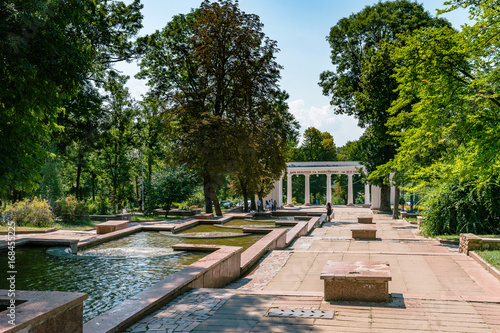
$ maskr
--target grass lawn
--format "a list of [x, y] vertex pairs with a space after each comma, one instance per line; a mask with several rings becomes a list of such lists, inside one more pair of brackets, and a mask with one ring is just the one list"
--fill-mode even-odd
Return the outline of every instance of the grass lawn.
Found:
[[[439, 235], [435, 237], [446, 240], [460, 241], [460, 235]], [[476, 235], [482, 238], [500, 238], [500, 235], [493, 235], [489, 234], [491, 235]]]
[[405, 217], [406, 221], [411, 222], [415, 222], [415, 223], [417, 222], [417, 218], [415, 217], [407, 217], [409, 216]]
[[496, 269], [500, 270], [500, 250], [487, 250], [483, 251], [474, 251], [478, 254], [487, 262], [496, 268]]
[[460, 236], [458, 235], [440, 235], [436, 236], [436, 238], [441, 238], [439, 239], [454, 241], [458, 241], [460, 240]]

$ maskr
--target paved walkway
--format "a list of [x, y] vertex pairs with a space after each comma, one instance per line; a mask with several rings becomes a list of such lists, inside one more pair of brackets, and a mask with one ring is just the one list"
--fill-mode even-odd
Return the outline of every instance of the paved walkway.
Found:
[[[444, 245], [415, 235], [415, 226], [407, 224], [400, 220], [393, 220], [387, 215], [374, 215], [378, 239], [371, 241], [351, 240], [349, 226], [356, 223], [356, 215], [370, 210], [362, 208], [336, 208], [334, 221], [297, 240], [287, 249], [269, 253], [254, 271], [223, 289], [196, 289], [167, 304], [161, 309], [130, 327], [126, 332], [358, 332], [500, 332], [500, 282], [469, 257], [458, 253], [456, 247]], [[327, 302], [323, 300], [323, 281], [318, 278], [327, 260], [350, 261], [358, 260], [386, 261], [390, 263], [392, 278], [388, 288], [392, 298], [388, 304], [360, 302]], [[270, 312], [278, 309], [295, 314], [294, 317], [269, 317]], [[334, 311], [334, 319], [325, 319], [323, 311]]]

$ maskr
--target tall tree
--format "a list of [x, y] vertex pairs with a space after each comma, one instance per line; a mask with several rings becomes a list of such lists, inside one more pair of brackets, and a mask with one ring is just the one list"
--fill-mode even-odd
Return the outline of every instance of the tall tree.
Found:
[[[435, 26], [449, 26], [447, 21], [433, 17], [419, 4], [405, 0], [380, 2], [346, 18], [341, 19], [331, 30], [328, 40], [332, 49], [331, 57], [332, 63], [336, 68], [336, 72], [326, 71], [321, 74], [320, 81], [324, 94], [332, 97], [331, 104], [336, 106], [335, 110], [336, 114], [346, 114], [356, 116], [360, 127], [370, 128], [370, 144], [378, 147], [365, 153], [366, 158], [360, 161], [367, 166], [368, 172], [374, 171], [377, 164], [371, 167], [366, 164], [376, 157], [379, 159], [378, 165], [388, 162], [394, 155], [397, 141], [388, 133], [387, 122], [391, 116], [388, 110], [397, 95], [394, 91], [397, 87], [397, 82], [393, 76], [395, 64], [389, 55], [388, 46], [398, 40], [400, 33], [411, 32], [422, 27]], [[381, 210], [390, 210], [390, 189], [387, 182], [388, 174], [376, 179], [371, 178], [372, 183], [382, 186], [381, 201]], [[380, 162], [380, 155], [384, 157]]]
[[392, 122], [392, 129], [398, 133], [398, 139], [401, 145], [394, 160], [379, 169], [398, 172], [406, 183], [415, 187], [422, 186], [449, 184], [462, 184], [470, 188], [486, 186], [498, 186], [500, 141], [498, 134], [500, 130], [499, 65], [500, 61], [498, 35], [500, 31], [500, 13], [496, 1], [482, 0], [484, 1], [452, 1], [450, 9], [460, 6], [468, 6], [475, 24], [465, 27], [459, 32], [447, 27], [420, 30], [413, 35], [407, 35], [400, 46], [394, 49], [394, 59], [401, 64], [396, 71], [396, 78], [399, 84], [399, 97], [391, 111], [398, 115]]
[[28, 191], [36, 187], [39, 180], [39, 171], [47, 153], [43, 145], [50, 140], [50, 135], [68, 125], [60, 122], [57, 118], [62, 112], [71, 113], [71, 109], [68, 105], [69, 100], [79, 98], [77, 94], [84, 91], [90, 79], [97, 83], [102, 79], [104, 69], [109, 69], [114, 62], [129, 58], [134, 44], [129, 38], [141, 28], [140, 1], [134, 0], [128, 7], [122, 1], [47, 0], [17, 1], [3, 1], [0, 6], [0, 109], [2, 121], [0, 125], [0, 196], [4, 196], [13, 190], [23, 189]]
[[105, 88], [109, 93], [108, 101], [106, 106], [107, 112], [100, 143], [100, 153], [101, 169], [108, 187], [112, 202], [117, 209], [121, 210], [127, 201], [132, 195], [132, 177], [133, 167], [132, 152], [136, 144], [136, 137], [134, 124], [136, 120], [137, 110], [129, 94], [128, 90], [125, 86], [128, 77], [118, 75], [111, 73]]
[[167, 121], [174, 123], [173, 144], [179, 161], [186, 163], [191, 169], [201, 170], [204, 186], [206, 208], [207, 212], [212, 212], [212, 201], [217, 215], [221, 214], [216, 194], [218, 180], [223, 173], [230, 174], [238, 163], [234, 159], [238, 152], [239, 147], [247, 141], [241, 134], [259, 130], [260, 122], [266, 115], [268, 100], [277, 89], [280, 66], [275, 62], [274, 55], [277, 51], [276, 42], [265, 37], [258, 16], [244, 13], [240, 10], [236, 1], [222, 0], [216, 2], [204, 1], [198, 9], [186, 15], [177, 15], [164, 29], [144, 38], [141, 43], [144, 53], [139, 77], [148, 78], [154, 96], [164, 102], [164, 116]]
[[322, 132], [313, 127], [309, 127], [304, 131], [303, 138], [303, 142], [300, 147], [291, 151], [291, 160], [299, 162], [300, 161], [337, 161], [337, 149], [334, 142], [333, 136], [327, 132]]
[[86, 3], [78, 0], [64, 1], [3, 1], [0, 6], [0, 119], [0, 180], [0, 194], [6, 195], [12, 188], [29, 190], [35, 187], [46, 153], [43, 145], [48, 141], [50, 133], [56, 129], [56, 116], [61, 110], [64, 100], [69, 98], [77, 92], [78, 83], [89, 70], [94, 51], [81, 43], [80, 31], [86, 29], [89, 23], [87, 13], [88, 7]]
[[243, 196], [245, 204], [245, 211], [248, 211], [248, 198], [254, 198], [257, 194], [261, 200], [274, 188], [275, 181], [281, 177], [286, 168], [286, 156], [289, 150], [288, 142], [295, 140], [298, 134], [298, 125], [293, 116], [288, 110], [287, 100], [289, 96], [286, 92], [277, 91], [271, 98], [266, 108], [265, 116], [259, 121], [259, 125], [251, 131], [247, 128], [242, 128], [240, 146], [234, 158], [235, 166], [231, 174], [231, 187], [233, 194], [239, 194]]

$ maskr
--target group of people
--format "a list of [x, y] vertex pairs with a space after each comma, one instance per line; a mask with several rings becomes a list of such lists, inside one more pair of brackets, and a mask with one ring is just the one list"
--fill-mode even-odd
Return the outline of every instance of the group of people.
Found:
[[260, 198], [257, 202], [257, 211], [260, 212], [261, 210], [265, 212], [268, 211], [276, 211], [277, 209], [277, 203], [275, 200], [271, 199], [269, 201], [267, 200], [266, 199], [265, 204], [263, 207]]

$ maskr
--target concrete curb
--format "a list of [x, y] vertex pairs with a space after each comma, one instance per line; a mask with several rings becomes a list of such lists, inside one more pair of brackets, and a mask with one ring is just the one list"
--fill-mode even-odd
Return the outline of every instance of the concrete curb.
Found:
[[469, 251], [469, 256], [472, 258], [482, 266], [489, 272], [498, 280], [500, 281], [500, 271], [498, 270], [487, 262], [477, 254], [473, 251]]

